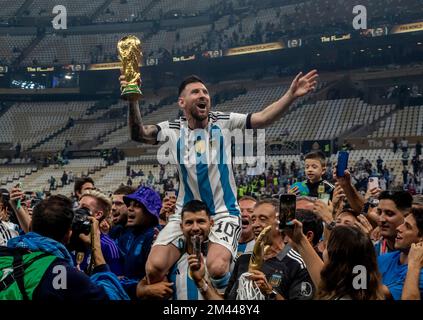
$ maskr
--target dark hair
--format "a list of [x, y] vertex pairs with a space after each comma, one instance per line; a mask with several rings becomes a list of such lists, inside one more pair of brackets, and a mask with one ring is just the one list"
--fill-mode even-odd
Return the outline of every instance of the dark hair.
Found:
[[326, 166], [326, 158], [323, 152], [319, 151], [314, 151], [305, 155], [304, 159], [306, 160], [309, 159], [315, 160], [319, 160], [322, 166]]
[[82, 186], [86, 183], [92, 183], [94, 186], [94, 180], [90, 177], [84, 177], [80, 178], [76, 178], [75, 180], [74, 187], [75, 196], [77, 192], [80, 193], [81, 193]]
[[321, 218], [318, 217], [313, 211], [304, 209], [297, 209], [295, 214], [295, 218], [301, 222], [302, 222], [303, 228], [303, 233], [306, 234], [310, 231], [314, 233], [312, 244], [313, 242], [313, 246], [316, 246], [320, 240], [322, 236], [323, 232], [323, 226]]
[[[348, 297], [354, 300], [376, 300], [383, 299], [381, 280], [381, 276], [378, 270], [376, 255], [373, 244], [369, 237], [357, 228], [348, 226], [336, 226], [332, 231], [329, 237], [327, 245], [328, 260], [321, 272], [321, 280], [317, 294], [317, 299], [339, 299], [343, 297]], [[367, 289], [358, 289], [354, 288], [354, 279], [357, 275], [356, 266], [362, 266], [366, 269], [367, 285]]]
[[74, 215], [72, 200], [62, 195], [53, 195], [48, 198], [41, 201], [33, 208], [32, 219], [32, 231], [44, 236], [55, 240], [61, 242], [66, 234], [71, 228]]
[[202, 201], [198, 200], [191, 200], [184, 205], [181, 212], [181, 219], [183, 219], [183, 216], [185, 212], [196, 212], [204, 210], [207, 214], [209, 216], [211, 215], [210, 211], [206, 204]]
[[205, 83], [197, 76], [195, 75], [191, 75], [189, 76], [183, 80], [179, 87], [178, 92], [178, 97], [179, 97], [187, 85], [192, 84], [190, 83], [195, 83], [199, 82], [203, 84]]
[[419, 232], [418, 236], [423, 236], [423, 209], [421, 208], [412, 208], [411, 210], [411, 214], [412, 214], [416, 222], [416, 226], [417, 226]]
[[113, 192], [113, 195], [126, 195], [134, 193], [137, 189], [135, 187], [129, 186], [121, 186]]
[[412, 206], [413, 199], [411, 194], [405, 191], [382, 191], [379, 197], [379, 200], [392, 200], [395, 204], [398, 209], [402, 211], [410, 209]]

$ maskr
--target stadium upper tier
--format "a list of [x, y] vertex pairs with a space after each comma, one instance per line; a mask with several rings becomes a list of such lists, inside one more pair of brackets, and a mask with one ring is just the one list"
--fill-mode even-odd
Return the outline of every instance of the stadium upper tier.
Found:
[[[159, 23], [144, 29], [134, 28], [133, 32], [142, 39], [144, 55], [159, 58], [169, 53], [179, 54], [193, 53], [199, 50], [209, 50], [226, 49], [231, 47], [275, 41], [285, 38], [301, 37], [313, 34], [329, 34], [351, 31], [353, 2], [345, 0], [330, 1], [326, 0], [305, 1], [295, 2], [291, 1], [278, 3], [268, 7], [258, 1], [224, 1], [220, 0], [206, 1], [185, 0], [181, 1], [166, 0], [84, 1], [80, 0], [74, 1], [36, 0], [38, 1], [6, 1], [6, 9], [0, 13], [0, 19], [7, 19], [19, 12], [17, 19], [27, 17], [54, 17], [51, 11], [54, 5], [60, 4], [66, 7], [69, 16], [83, 16], [89, 19], [94, 16], [94, 23], [116, 22], [127, 23], [143, 20], [160, 21], [167, 18], [167, 13], [179, 13], [187, 16], [203, 14], [216, 20], [204, 19], [188, 24], [184, 27]], [[22, 65], [42, 64], [49, 65], [53, 64], [87, 63], [117, 61], [116, 52], [116, 42], [127, 33], [106, 33], [102, 30], [95, 34], [68, 34], [65, 38], [58, 33], [42, 34], [39, 42], [30, 47], [23, 58]], [[412, 21], [423, 15], [423, 7], [420, 0], [394, 0], [384, 1], [364, 0], [359, 3], [366, 6], [369, 18], [368, 25], [374, 27]], [[0, 37], [7, 45], [0, 49], [0, 63], [11, 64], [30, 44], [36, 35], [17, 36], [12, 39]]]

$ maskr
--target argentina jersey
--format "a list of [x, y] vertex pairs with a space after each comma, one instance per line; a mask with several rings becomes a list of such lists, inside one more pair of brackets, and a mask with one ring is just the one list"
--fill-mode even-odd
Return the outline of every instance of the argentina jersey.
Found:
[[168, 278], [169, 282], [173, 283], [172, 289], [173, 291], [173, 300], [204, 300], [196, 285], [194, 280], [189, 276], [189, 271], [188, 256], [190, 256], [186, 253], [181, 256], [181, 257], [175, 265], [174, 265], [169, 273]]
[[238, 243], [238, 247], [237, 256], [239, 256], [242, 254], [246, 253], [250, 253], [253, 251], [255, 243], [255, 239], [253, 239], [245, 243]]
[[246, 114], [209, 112], [209, 122], [207, 128], [191, 130], [188, 126], [187, 120], [183, 117], [173, 122], [166, 121], [159, 124], [158, 141], [164, 141], [158, 151], [158, 158], [161, 163], [165, 164], [169, 163], [177, 165], [180, 179], [178, 197], [176, 205], [176, 213], [180, 214], [183, 205], [189, 201], [196, 199], [205, 202], [213, 215], [224, 214], [239, 216], [240, 212], [236, 197], [237, 193], [231, 162], [231, 136], [243, 137], [243, 131], [246, 127], [249, 118]]

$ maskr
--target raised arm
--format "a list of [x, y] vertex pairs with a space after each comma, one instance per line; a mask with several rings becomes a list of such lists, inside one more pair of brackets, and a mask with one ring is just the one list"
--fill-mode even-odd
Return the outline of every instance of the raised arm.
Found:
[[307, 268], [309, 274], [316, 288], [318, 288], [320, 284], [321, 280], [321, 272], [323, 268], [323, 262], [318, 255], [307, 239], [303, 232], [302, 223], [295, 219], [291, 222], [293, 223], [292, 229], [285, 229], [285, 233], [289, 236], [292, 241], [292, 244], [294, 248], [301, 256], [304, 261]]
[[15, 213], [21, 229], [26, 233], [27, 233], [31, 230], [29, 230], [31, 219], [31, 218], [29, 214], [23, 207], [23, 206], [18, 207], [16, 202], [20, 199], [22, 202], [24, 198], [24, 194], [22, 191], [19, 187], [15, 187], [11, 189], [10, 194], [10, 198], [9, 202], [11, 206], [11, 207]]
[[158, 129], [156, 125], [143, 125], [139, 105], [137, 101], [131, 101], [129, 105], [128, 121], [128, 125], [130, 132], [130, 136], [132, 140], [143, 143], [152, 144], [158, 143], [157, 142]]
[[[143, 125], [141, 114], [138, 101], [129, 101], [128, 121], [128, 125], [130, 132], [130, 136], [132, 140], [143, 143], [152, 144], [157, 143], [158, 127], [154, 125]], [[121, 75], [119, 79], [121, 87], [128, 85], [125, 80], [125, 76]]]
[[304, 76], [301, 72], [296, 76], [287, 92], [278, 100], [265, 108], [261, 112], [253, 113], [251, 117], [251, 124], [252, 128], [262, 128], [266, 127], [270, 125], [274, 122], [280, 119], [283, 114], [296, 99], [305, 95], [311, 91], [314, 90], [317, 83], [318, 73], [317, 75], [317, 70], [312, 70]]

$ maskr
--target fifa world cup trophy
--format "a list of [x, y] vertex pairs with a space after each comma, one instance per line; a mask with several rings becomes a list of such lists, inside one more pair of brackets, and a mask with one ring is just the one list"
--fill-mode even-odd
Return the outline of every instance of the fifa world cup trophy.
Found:
[[121, 87], [121, 98], [125, 100], [133, 101], [140, 100], [142, 93], [140, 89], [141, 78], [141, 74], [139, 68], [140, 63], [142, 54], [141, 49], [141, 42], [136, 36], [130, 35], [123, 38], [119, 41], [117, 46], [118, 54], [120, 60], [122, 64], [122, 73], [125, 77], [127, 84], [126, 86]]

